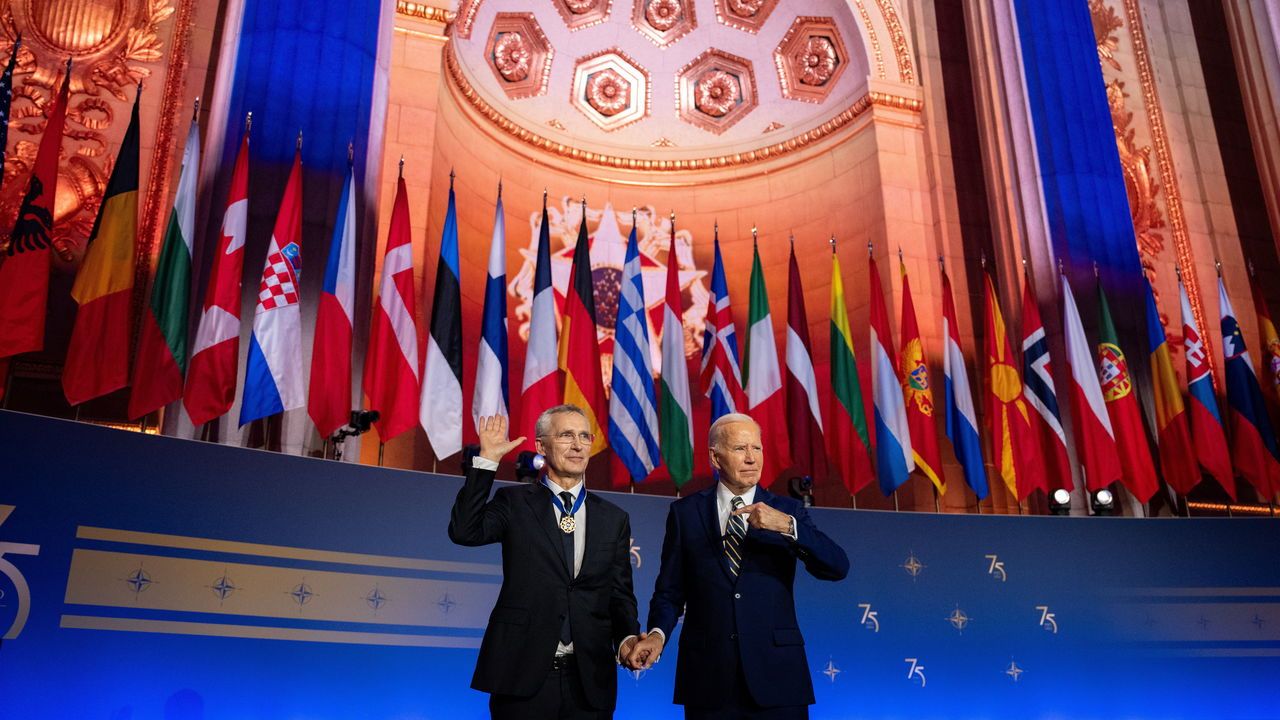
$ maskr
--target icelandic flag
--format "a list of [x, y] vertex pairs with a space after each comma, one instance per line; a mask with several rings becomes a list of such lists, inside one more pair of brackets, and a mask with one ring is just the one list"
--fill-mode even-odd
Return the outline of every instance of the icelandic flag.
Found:
[[1188, 408], [1192, 435], [1199, 465], [1216, 480], [1232, 500], [1236, 499], [1235, 481], [1231, 465], [1225, 433], [1209, 367], [1208, 352], [1201, 335], [1184, 286], [1179, 278], [1180, 305], [1183, 325], [1183, 346], [1188, 388]]
[[352, 405], [352, 359], [356, 273], [355, 190], [353, 168], [349, 167], [346, 187], [340, 201], [318, 306], [314, 334], [308, 406], [308, 412], [321, 437], [328, 437], [348, 421]]
[[887, 496], [892, 495], [906, 480], [915, 467], [903, 392], [892, 352], [893, 342], [881, 283], [875, 261], [869, 257], [871, 350], [874, 416], [876, 439], [877, 475], [882, 492]]
[[1221, 277], [1218, 284], [1228, 401], [1232, 417], [1232, 457], [1238, 472], [1255, 487], [1264, 502], [1272, 500], [1276, 490], [1271, 483], [1279, 471], [1276, 440], [1262, 397], [1250, 356]]
[[[620, 286], [619, 306], [617, 312], [608, 424], [609, 444], [628, 472], [632, 484], [644, 481], [659, 462], [658, 421], [652, 371], [641, 265], [636, 229], [633, 225], [628, 242]], [[676, 258], [672, 252], [669, 262], [674, 263]]]
[[447, 458], [462, 450], [462, 340], [458, 232], [455, 196], [451, 177], [447, 208], [437, 269], [419, 406], [419, 418], [437, 459]]
[[480, 417], [508, 415], [509, 401], [508, 378], [508, 339], [506, 293], [506, 249], [504, 213], [500, 186], [499, 186], [486, 280], [476, 379], [472, 408], [473, 420], [478, 423]]
[[719, 245], [717, 228], [714, 246], [714, 262], [702, 350], [700, 370], [700, 379], [705, 395], [711, 399], [711, 422], [726, 414], [745, 411], [746, 403], [741, 380], [737, 341], [730, 306], [730, 302]]
[[302, 365], [299, 293], [301, 222], [301, 161], [299, 148], [294, 160], [268, 249], [261, 280], [248, 353], [239, 424], [243, 426], [251, 421], [303, 406], [306, 398], [301, 370]]
[[956, 313], [949, 279], [945, 271], [942, 276], [943, 293], [944, 381], [946, 435], [952, 443], [957, 458], [960, 462], [966, 481], [980, 500], [987, 497], [989, 490], [982, 454], [980, 437], [976, 424], [976, 414], [969, 383], [967, 369], [961, 347]]

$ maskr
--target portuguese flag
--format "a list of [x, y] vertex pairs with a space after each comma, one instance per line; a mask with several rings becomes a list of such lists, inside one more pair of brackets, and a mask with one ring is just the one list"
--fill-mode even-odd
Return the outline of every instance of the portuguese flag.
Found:
[[1098, 288], [1100, 316], [1098, 351], [1099, 376], [1103, 395], [1111, 421], [1121, 466], [1121, 480], [1140, 502], [1146, 502], [1159, 489], [1132, 377], [1124, 353], [1120, 348], [1104, 291], [1100, 282]]

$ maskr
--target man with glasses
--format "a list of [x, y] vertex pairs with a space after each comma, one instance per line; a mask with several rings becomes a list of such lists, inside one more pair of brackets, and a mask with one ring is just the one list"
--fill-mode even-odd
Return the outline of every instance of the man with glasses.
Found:
[[835, 581], [845, 578], [850, 564], [845, 551], [818, 529], [799, 501], [775, 495], [758, 486], [764, 464], [760, 426], [748, 415], [728, 413], [712, 424], [709, 435], [710, 462], [719, 479], [713, 487], [671, 503], [660, 565], [648, 619], [650, 630], [626, 658], [629, 668], [648, 668], [658, 659], [680, 616], [684, 616], [677, 661], [674, 702], [685, 706], [685, 717], [691, 720], [795, 720], [808, 717], [808, 706], [814, 702], [812, 682], [795, 610], [793, 589], [797, 560], [817, 579]]
[[581, 408], [562, 404], [544, 411], [534, 425], [536, 450], [546, 458], [546, 476], [541, 483], [501, 488], [488, 499], [499, 461], [523, 442], [525, 437], [510, 440], [506, 416], [481, 417], [478, 424], [480, 447], [453, 507], [448, 532], [453, 543], [469, 546], [502, 543], [503, 582], [481, 646], [471, 687], [490, 694], [490, 715], [497, 720], [582, 719], [611, 719], [616, 701], [616, 664], [637, 643], [638, 623], [629, 552], [631, 534], [628, 515], [614, 504], [585, 489], [585, 475], [594, 438]]

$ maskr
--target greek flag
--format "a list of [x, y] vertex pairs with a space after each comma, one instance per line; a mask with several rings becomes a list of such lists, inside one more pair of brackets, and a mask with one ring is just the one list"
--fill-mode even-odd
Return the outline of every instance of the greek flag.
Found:
[[617, 314], [608, 427], [609, 444], [628, 471], [632, 482], [642, 482], [659, 463], [658, 425], [646, 314], [640, 256], [634, 223], [628, 241], [622, 276], [619, 306]]

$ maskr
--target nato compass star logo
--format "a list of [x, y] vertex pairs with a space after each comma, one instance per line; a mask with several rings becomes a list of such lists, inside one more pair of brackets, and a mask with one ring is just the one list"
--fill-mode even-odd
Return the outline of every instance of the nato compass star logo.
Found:
[[375, 614], [379, 611], [381, 607], [389, 601], [388, 597], [382, 593], [379, 587], [377, 585], [363, 598], [371, 609], [372, 608]]
[[140, 561], [139, 567], [122, 580], [128, 587], [135, 596], [135, 600], [155, 582], [145, 570]]
[[206, 586], [218, 597], [220, 605], [228, 599], [236, 590], [241, 589], [232, 580], [224, 568], [224, 573], [220, 577], [216, 579], [212, 585]]
[[831, 683], [835, 682], [838, 675], [843, 671], [835, 665], [833, 660], [829, 655], [829, 660], [825, 668], [823, 669], [822, 674], [827, 675]]
[[437, 604], [443, 614], [447, 615], [457, 604], [446, 591]]
[[1255, 613], [1255, 614], [1251, 622], [1253, 624], [1261, 631], [1266, 623], [1266, 619]]
[[961, 635], [972, 618], [969, 616], [957, 605], [953, 612], [947, 616], [947, 620]]
[[1010, 665], [1004, 671], [1005, 674], [1011, 678], [1013, 682], [1017, 683], [1020, 679], [1020, 675], [1024, 673], [1024, 669], [1020, 667], [1011, 659]]
[[913, 551], [909, 551], [909, 556], [900, 566], [914, 579], [918, 578], [921, 573], [926, 566], [915, 556]]
[[316, 595], [306, 581], [304, 577], [300, 583], [287, 593], [299, 607], [299, 612], [301, 612], [304, 606], [313, 600]]

